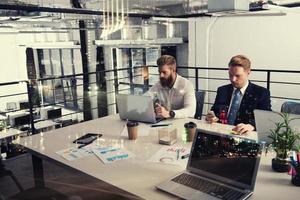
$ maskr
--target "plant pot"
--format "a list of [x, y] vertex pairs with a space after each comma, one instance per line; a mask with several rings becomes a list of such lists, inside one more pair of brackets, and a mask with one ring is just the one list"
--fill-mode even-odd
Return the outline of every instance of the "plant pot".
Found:
[[290, 169], [290, 165], [288, 160], [279, 158], [273, 158], [272, 161], [272, 169], [277, 172], [288, 172]]

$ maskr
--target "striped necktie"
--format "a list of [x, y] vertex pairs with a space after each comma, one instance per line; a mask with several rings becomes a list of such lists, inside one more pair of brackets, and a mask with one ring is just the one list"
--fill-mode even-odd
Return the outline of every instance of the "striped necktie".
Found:
[[233, 99], [231, 105], [230, 110], [228, 116], [228, 124], [233, 125], [234, 125], [234, 123], [236, 119], [237, 113], [239, 109], [239, 105], [240, 105], [242, 94], [240, 90], [241, 89], [236, 89], [234, 93]]

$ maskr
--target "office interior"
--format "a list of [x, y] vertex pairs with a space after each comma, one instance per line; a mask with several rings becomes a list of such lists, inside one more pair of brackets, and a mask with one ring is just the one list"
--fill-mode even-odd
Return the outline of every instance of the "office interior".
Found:
[[[166, 54], [174, 56], [177, 61], [177, 73], [192, 81], [196, 91], [203, 91], [205, 95], [202, 101], [201, 118], [209, 111], [214, 101], [218, 87], [229, 82], [227, 68], [229, 59], [234, 55], [242, 54], [248, 56], [252, 63], [251, 81], [270, 90], [272, 106], [272, 110], [280, 112], [283, 103], [289, 101], [300, 103], [299, 83], [300, 44], [299, 35], [300, 1], [285, 0], [275, 1], [259, 1], [251, 0], [245, 1], [247, 6], [242, 8], [230, 3], [236, 1], [190, 0], [168, 0], [164, 1], [152, 0], [1, 0], [0, 5], [0, 87], [1, 169], [11, 170], [18, 179], [26, 176], [26, 180], [21, 181], [21, 187], [30, 189], [34, 185], [31, 171], [27, 169], [32, 163], [26, 148], [16, 142], [21, 138], [30, 137], [36, 134], [47, 134], [58, 129], [69, 131], [68, 127], [81, 123], [117, 114], [116, 94], [131, 94], [142, 95], [159, 80], [156, 62], [157, 58]], [[60, 182], [59, 178], [52, 180], [53, 188], [62, 187], [63, 193], [81, 195], [78, 191], [90, 191], [85, 188], [75, 188], [83, 181], [88, 182], [90, 188], [104, 188], [100, 190], [93, 190], [94, 195], [89, 199], [96, 199], [99, 194], [104, 199], [139, 199], [117, 188], [81, 173], [61, 168], [47, 160], [45, 166], [52, 169], [54, 174], [65, 174], [71, 186], [55, 184], [54, 181]], [[10, 178], [0, 173], [0, 199], [9, 199], [20, 192]], [[90, 197], [82, 195], [83, 200]]]

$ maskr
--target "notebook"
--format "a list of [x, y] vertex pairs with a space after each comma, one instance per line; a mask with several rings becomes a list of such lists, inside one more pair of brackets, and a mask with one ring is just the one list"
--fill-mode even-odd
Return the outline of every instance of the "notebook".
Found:
[[216, 199], [234, 200], [247, 199], [253, 192], [260, 159], [261, 149], [257, 141], [239, 137], [234, 135], [222, 134], [215, 132], [199, 129], [197, 129], [197, 134], [192, 145], [191, 154], [185, 171], [175, 177], [155, 186], [159, 189], [177, 196], [184, 199]]
[[[265, 141], [266, 143], [270, 143], [271, 141], [271, 139], [267, 137], [270, 135], [270, 130], [274, 130], [276, 126], [275, 127], [275, 123], [282, 122], [282, 118], [281, 117], [277, 112], [264, 110], [260, 110], [256, 109], [255, 111], [254, 109], [254, 114], [256, 126], [256, 129], [258, 133], [259, 140], [261, 141]], [[300, 131], [300, 115], [293, 114], [289, 114], [290, 116], [290, 118], [296, 118], [296, 119], [291, 121], [290, 124], [292, 128], [297, 130]]]
[[141, 96], [135, 95], [121, 94], [117, 94], [116, 98], [119, 115], [122, 120], [127, 120], [143, 122], [148, 123], [156, 123], [162, 120], [161, 118], [156, 118], [153, 102], [151, 96]]

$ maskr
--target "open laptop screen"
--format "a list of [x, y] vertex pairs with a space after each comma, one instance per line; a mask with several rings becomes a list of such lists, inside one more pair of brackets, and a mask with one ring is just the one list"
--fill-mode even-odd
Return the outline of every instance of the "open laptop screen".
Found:
[[260, 155], [260, 145], [254, 141], [228, 135], [223, 135], [215, 133], [211, 133], [198, 129], [197, 138], [193, 146], [192, 154], [189, 163], [189, 168], [196, 169], [196, 173], [199, 172], [204, 175], [219, 181], [238, 186], [246, 187], [248, 189], [253, 189], [255, 182]]
[[117, 94], [116, 98], [118, 111], [121, 119], [126, 120], [138, 121], [142, 122], [151, 123], [156, 123], [157, 121], [154, 110], [153, 101], [151, 97], [149, 96], [130, 95], [126, 94]]

